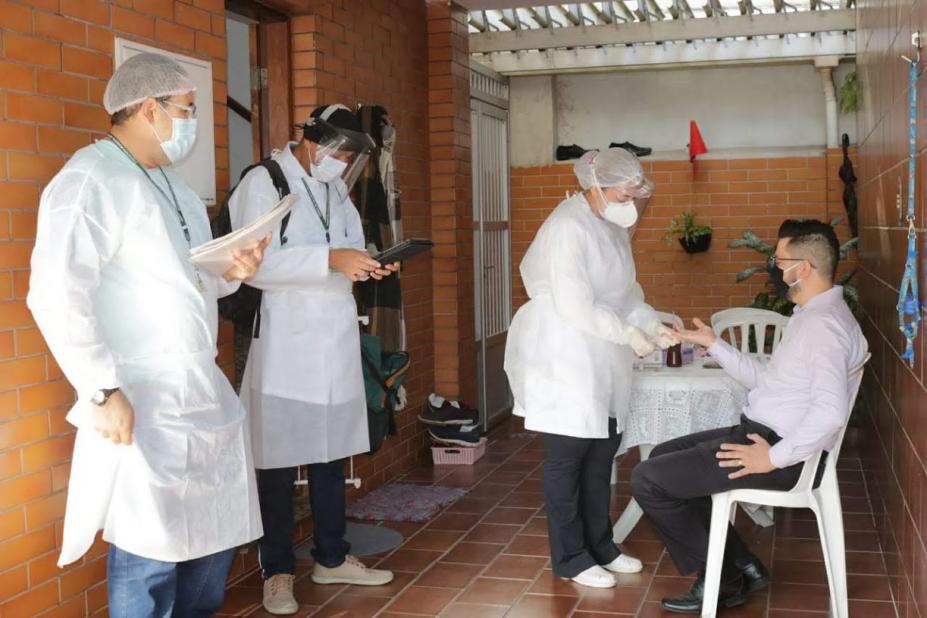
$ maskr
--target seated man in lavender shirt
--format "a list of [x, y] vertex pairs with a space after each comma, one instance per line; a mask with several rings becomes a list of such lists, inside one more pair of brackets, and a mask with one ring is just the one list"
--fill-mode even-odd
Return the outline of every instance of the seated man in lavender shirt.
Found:
[[[703, 346], [730, 376], [751, 390], [739, 425], [689, 435], [660, 444], [632, 473], [632, 494], [659, 532], [681, 574], [699, 573], [688, 594], [662, 600], [663, 609], [680, 613], [700, 613], [708, 544], [712, 494], [738, 488], [788, 490], [798, 481], [803, 462], [819, 450], [831, 449], [848, 415], [848, 381], [850, 371], [864, 360], [868, 347], [857, 322], [844, 300], [842, 288], [833, 284], [840, 249], [831, 225], [817, 221], [787, 221], [780, 227], [774, 261], [774, 283], [797, 307], [768, 364], [734, 349], [698, 319], [693, 330], [679, 330], [680, 339]], [[730, 526], [726, 548], [718, 606], [733, 607], [745, 603], [747, 593], [766, 587], [770, 581], [767, 572]]]

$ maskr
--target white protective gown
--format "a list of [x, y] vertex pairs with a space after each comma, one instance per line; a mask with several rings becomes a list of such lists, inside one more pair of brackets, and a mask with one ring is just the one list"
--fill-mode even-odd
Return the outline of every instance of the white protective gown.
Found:
[[[299, 196], [286, 229], [287, 244], [281, 248], [279, 229], [275, 231], [258, 273], [247, 283], [263, 290], [259, 337], [252, 340], [240, 393], [250, 413], [254, 463], [259, 469], [268, 469], [331, 461], [369, 451], [369, 441], [365, 393], [361, 364], [358, 316], [350, 278], [329, 269], [329, 248], [365, 249], [361, 219], [340, 180], [329, 187], [310, 177], [289, 149], [292, 144], [273, 155], [285, 174], [291, 193]], [[260, 166], [245, 176], [228, 203], [233, 228], [239, 228], [270, 209], [279, 199], [268, 172]], [[328, 191], [331, 191], [330, 246], [324, 228], [307, 194], [307, 184], [324, 216]]]
[[[203, 290], [197, 283], [176, 209], [155, 190], [136, 165], [112, 143], [105, 140], [79, 150], [45, 189], [40, 204], [28, 304], [55, 358], [79, 396], [67, 419], [77, 428], [59, 565], [73, 563], [87, 551], [100, 528], [105, 540], [133, 554], [170, 563], [190, 560], [253, 541], [262, 535], [253, 464], [251, 460], [245, 409], [215, 362], [218, 323], [216, 298], [236, 288], [202, 271]], [[90, 399], [95, 390], [120, 386], [135, 410], [133, 444], [116, 446], [93, 430]], [[187, 222], [194, 247], [211, 237], [205, 206], [179, 176], [165, 169]], [[150, 169], [151, 178], [170, 194], [159, 171]]]
[[515, 399], [514, 414], [525, 417], [525, 427], [530, 430], [581, 438], [607, 438], [609, 416], [616, 417], [619, 433], [628, 409], [632, 375], [633, 351], [619, 342], [626, 341], [627, 326], [632, 325], [645, 330], [658, 319], [654, 310], [644, 302], [642, 289], [637, 282], [628, 231], [594, 215], [582, 193], [564, 200], [544, 222], [521, 263], [520, 270], [530, 300], [516, 313], [509, 331], [504, 365]]

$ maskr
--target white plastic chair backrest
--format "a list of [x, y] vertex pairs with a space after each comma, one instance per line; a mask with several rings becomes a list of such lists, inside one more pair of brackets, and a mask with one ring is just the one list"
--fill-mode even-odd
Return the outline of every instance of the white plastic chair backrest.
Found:
[[[863, 361], [849, 372], [848, 379], [848, 406], [847, 418], [839, 432], [835, 443], [828, 455], [825, 474], [836, 473], [836, 465], [849, 421], [860, 388], [865, 366], [871, 357], [868, 352]], [[824, 451], [819, 451], [806, 461], [799, 479], [791, 492], [797, 492], [808, 491], [812, 489], [819, 463]]]
[[657, 316], [660, 321], [664, 324], [671, 326], [678, 324], [682, 326], [683, 322], [676, 314], [665, 312], [660, 311], [656, 311]]
[[751, 308], [731, 308], [714, 313], [711, 318], [711, 326], [716, 335], [720, 337], [726, 333], [732, 346], [744, 353], [750, 353], [750, 337], [751, 327], [755, 334], [756, 354], [765, 355], [765, 348], [766, 334], [769, 328], [773, 329], [772, 349], [775, 349], [782, 337], [789, 318], [773, 311]]

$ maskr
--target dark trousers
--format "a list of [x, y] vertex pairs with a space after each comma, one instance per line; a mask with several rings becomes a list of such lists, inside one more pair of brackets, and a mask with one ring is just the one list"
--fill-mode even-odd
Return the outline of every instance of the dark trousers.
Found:
[[[772, 445], [782, 439], [772, 429], [741, 416], [741, 424], [731, 427], [701, 432], [668, 441], [654, 448], [649, 459], [636, 466], [632, 473], [632, 494], [644, 512], [656, 527], [681, 574], [704, 572], [708, 548], [712, 494], [742, 488], [785, 491], [791, 489], [799, 478], [803, 464], [797, 464], [763, 474], [753, 474], [733, 480], [727, 476], [739, 468], [720, 467], [716, 455], [722, 443], [753, 444], [746, 436], [749, 432], [759, 434]], [[725, 550], [724, 568], [729, 573], [750, 563], [755, 558], [734, 530], [733, 526], [729, 526]]]
[[616, 420], [609, 419], [609, 437], [602, 439], [586, 439], [553, 434], [543, 434], [545, 458], [543, 466], [543, 486], [548, 523], [552, 568], [555, 575], [570, 578], [597, 564], [607, 564], [619, 556], [620, 552], [612, 541], [612, 526], [609, 516], [611, 467], [622, 437], [616, 433]]
[[[294, 526], [294, 516], [292, 502], [293, 484], [297, 476], [297, 468], [262, 469], [257, 471], [258, 488], [264, 534], [258, 543], [260, 565], [265, 579], [280, 573], [293, 574], [295, 569], [295, 558], [292, 538]], [[351, 547], [344, 539], [346, 529], [344, 459], [327, 463], [310, 464], [308, 482], [310, 504], [314, 520], [314, 527], [312, 556], [317, 563], [327, 567], [336, 567], [343, 563]]]

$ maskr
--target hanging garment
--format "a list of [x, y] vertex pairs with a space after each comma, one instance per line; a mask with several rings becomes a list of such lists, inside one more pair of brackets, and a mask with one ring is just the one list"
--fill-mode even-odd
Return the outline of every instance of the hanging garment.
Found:
[[[360, 336], [351, 279], [329, 268], [329, 249], [349, 248], [364, 250], [360, 218], [339, 179], [324, 185], [308, 175], [291, 151], [292, 143], [272, 155], [283, 170], [292, 193], [300, 198], [292, 210], [284, 248], [276, 234], [267, 248], [262, 266], [249, 283], [263, 291], [260, 336], [253, 338], [241, 389], [242, 399], [250, 413], [255, 464], [260, 470], [328, 462], [369, 451], [365, 388], [361, 369]], [[236, 229], [271, 209], [279, 198], [266, 169], [258, 168], [246, 175], [228, 203], [232, 224]]]
[[[59, 566], [77, 561], [90, 547], [98, 530], [103, 529], [103, 539], [130, 553], [159, 561], [180, 562], [198, 558], [253, 541], [262, 533], [245, 409], [216, 363], [218, 322], [217, 299], [238, 287], [197, 268], [188, 260], [189, 248], [211, 239], [206, 207], [182, 178], [168, 169], [147, 174], [113, 142], [105, 140], [78, 150], [43, 192], [27, 302], [55, 358], [79, 396], [67, 419], [77, 427]], [[98, 389], [120, 387], [135, 411], [132, 445], [114, 445], [93, 428], [91, 396]]]
[[[377, 148], [355, 188], [355, 198], [363, 225], [366, 246], [371, 253], [375, 254], [402, 241], [401, 216], [398, 191], [396, 186], [393, 156], [395, 141], [395, 129], [390, 120], [386, 109], [380, 106], [364, 106], [359, 109], [358, 114], [362, 127], [375, 141]], [[360, 313], [369, 317], [368, 333], [379, 338], [384, 352], [394, 352], [406, 349], [403, 319], [400, 278], [398, 274], [378, 281], [371, 279], [358, 285], [357, 292]]]
[[844, 189], [842, 198], [848, 218], [848, 222], [851, 232], [852, 237], [858, 237], [858, 210], [855, 186], [857, 179], [848, 153], [849, 143], [849, 136], [844, 133], [842, 137], [842, 142], [843, 162], [839, 170], [839, 176], [844, 184]]

